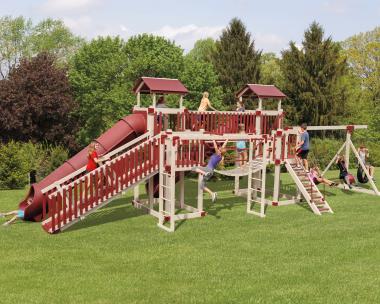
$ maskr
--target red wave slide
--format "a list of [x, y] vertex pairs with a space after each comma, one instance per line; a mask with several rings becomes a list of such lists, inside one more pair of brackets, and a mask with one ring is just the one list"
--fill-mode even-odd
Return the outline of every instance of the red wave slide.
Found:
[[[38, 183], [32, 184], [25, 199], [19, 203], [19, 209], [24, 210], [25, 214], [24, 219], [31, 221], [41, 221], [43, 208], [43, 195], [41, 191], [45, 188], [86, 165], [87, 161], [87, 154], [88, 146], [68, 160]], [[108, 153], [145, 133], [147, 128], [146, 112], [137, 113], [137, 112], [123, 118], [112, 127], [95, 140], [99, 145], [98, 154], [101, 155]], [[26, 203], [31, 199], [31, 204]]]

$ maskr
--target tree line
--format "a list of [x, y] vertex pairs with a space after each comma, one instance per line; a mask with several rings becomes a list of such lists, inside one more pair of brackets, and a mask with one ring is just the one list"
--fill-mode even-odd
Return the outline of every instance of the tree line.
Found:
[[31, 20], [20, 17], [15, 18], [7, 16], [0, 18], [0, 130], [1, 142], [6, 143], [12, 141], [43, 143], [65, 146], [73, 153], [111, 126], [121, 117], [130, 113], [135, 101], [131, 90], [136, 79], [143, 76], [179, 78], [191, 92], [185, 97], [185, 105], [191, 109], [196, 109], [203, 91], [209, 91], [214, 106], [222, 110], [232, 110], [235, 104], [234, 94], [243, 84], [251, 83], [275, 84], [289, 97], [284, 103], [288, 125], [303, 122], [314, 125], [342, 124], [346, 123], [369, 124], [371, 129], [362, 134], [362, 138], [379, 139], [380, 57], [380, 27], [365, 33], [361, 33], [340, 42], [325, 34], [322, 26], [314, 21], [305, 31], [301, 46], [291, 41], [288, 46], [280, 55], [264, 53], [255, 46], [254, 38], [247, 30], [243, 22], [236, 18], [230, 21], [217, 40], [209, 38], [197, 41], [192, 49], [186, 55], [182, 48], [166, 38], [147, 34], [136, 35], [126, 40], [119, 37], [98, 37], [89, 41], [74, 35], [60, 20], [46, 19], [34, 25]]

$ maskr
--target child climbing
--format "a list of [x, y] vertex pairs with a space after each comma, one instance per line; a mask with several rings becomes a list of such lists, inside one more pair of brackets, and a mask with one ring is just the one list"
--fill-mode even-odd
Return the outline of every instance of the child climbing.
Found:
[[344, 181], [345, 185], [346, 183], [351, 190], [352, 188], [352, 184], [356, 183], [355, 182], [355, 179], [353, 175], [348, 172], [348, 167], [345, 160], [344, 156], [340, 155], [337, 158], [336, 163], [340, 171], [340, 173], [339, 178]]
[[[9, 226], [9, 225], [14, 223], [18, 220], [23, 220], [25, 215], [25, 214], [24, 210], [18, 209], [20, 210], [16, 210], [4, 213], [0, 213], [0, 217], [4, 217], [5, 218], [9, 216], [13, 216], [12, 218], [3, 224], [3, 226]], [[28, 199], [26, 202], [28, 206], [32, 203], [32, 199]]]
[[298, 167], [302, 163], [306, 171], [309, 171], [308, 161], [307, 158], [309, 151], [309, 135], [307, 131], [307, 125], [306, 123], [302, 123], [300, 127], [300, 140], [296, 147], [297, 161]]
[[321, 184], [319, 183], [325, 184], [331, 187], [336, 186], [338, 184], [323, 177], [322, 176], [320, 170], [318, 166], [313, 166], [310, 170], [309, 177], [316, 185]]
[[[243, 140], [241, 140], [236, 142], [237, 156], [238, 161], [237, 162], [239, 167], [243, 166], [246, 162], [248, 158], [246, 147], [246, 142]], [[239, 134], [245, 134], [245, 125], [243, 124], [239, 124]]]
[[212, 178], [215, 169], [218, 165], [223, 159], [226, 151], [226, 146], [228, 142], [228, 140], [226, 140], [220, 148], [219, 148], [215, 140], [213, 141], [215, 152], [210, 158], [206, 167], [196, 167], [192, 168], [192, 171], [202, 174], [203, 178], [202, 179], [201, 185], [201, 189], [209, 193], [212, 199], [212, 202], [215, 202], [217, 198], [217, 192], [215, 192], [211, 191], [207, 186], [206, 188], [206, 182]]

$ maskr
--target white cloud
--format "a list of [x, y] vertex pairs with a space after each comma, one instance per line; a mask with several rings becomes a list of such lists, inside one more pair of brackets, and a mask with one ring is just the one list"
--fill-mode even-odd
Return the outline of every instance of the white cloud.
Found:
[[255, 43], [255, 48], [258, 49], [263, 49], [265, 53], [266, 52], [271, 52], [280, 53], [280, 52], [284, 47], [286, 45], [286, 41], [284, 39], [277, 35], [272, 33], [255, 33], [257, 34], [252, 34], [253, 39], [254, 37]]
[[191, 25], [187, 25], [180, 27], [174, 27], [167, 25], [163, 27], [156, 31], [152, 32], [152, 34], [165, 37], [171, 40], [173, 40], [187, 51], [193, 47], [195, 41], [201, 39], [208, 38], [210, 37], [215, 39], [219, 37], [224, 27], [223, 26], [207, 27], [209, 26], [200, 27], [193, 24], [189, 24]]
[[41, 10], [46, 13], [52, 13], [73, 12], [84, 11], [89, 9], [100, 4], [101, 4], [102, 0], [46, 0], [40, 7]]
[[331, 0], [323, 3], [323, 6], [326, 11], [336, 14], [342, 14], [346, 13], [348, 9], [348, 5], [346, 1], [342, 0]]
[[67, 17], [63, 18], [63, 20], [66, 26], [74, 32], [79, 33], [84, 33], [93, 28], [92, 19], [88, 16], [79, 16], [81, 17], [73, 18], [69, 18]]

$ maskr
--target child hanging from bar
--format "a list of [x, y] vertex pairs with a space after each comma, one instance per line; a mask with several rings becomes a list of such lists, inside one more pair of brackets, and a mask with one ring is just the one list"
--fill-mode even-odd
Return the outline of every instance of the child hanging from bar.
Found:
[[[14, 223], [18, 220], [24, 220], [25, 214], [24, 210], [20, 209], [16, 210], [4, 213], [0, 213], [0, 218], [5, 218], [9, 216], [13, 216], [13, 217], [4, 223], [3, 226], [8, 226]], [[28, 198], [28, 199], [26, 202], [28, 206], [32, 203], [32, 198]]]
[[[241, 167], [247, 162], [248, 156], [247, 150], [246, 147], [246, 141], [242, 140], [236, 142], [237, 158], [237, 164], [240, 168]], [[243, 124], [239, 124], [239, 134], [245, 134], [245, 125]]]
[[218, 146], [215, 140], [213, 141], [215, 152], [210, 158], [206, 167], [196, 167], [192, 168], [192, 171], [202, 174], [203, 177], [200, 185], [201, 189], [209, 193], [213, 202], [215, 202], [217, 198], [217, 192], [215, 192], [211, 191], [207, 186], [206, 188], [206, 182], [210, 180], [213, 175], [215, 169], [218, 165], [219, 163], [223, 161], [225, 152], [226, 152], [226, 146], [228, 142], [228, 140], [226, 140], [220, 148]]

